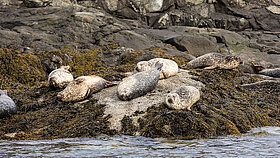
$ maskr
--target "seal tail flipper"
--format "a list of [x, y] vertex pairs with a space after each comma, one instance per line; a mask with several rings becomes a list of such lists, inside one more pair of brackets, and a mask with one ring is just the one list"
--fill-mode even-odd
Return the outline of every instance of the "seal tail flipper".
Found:
[[112, 82], [105, 80], [105, 86], [106, 88], [109, 87], [117, 85], [119, 83], [113, 82]]

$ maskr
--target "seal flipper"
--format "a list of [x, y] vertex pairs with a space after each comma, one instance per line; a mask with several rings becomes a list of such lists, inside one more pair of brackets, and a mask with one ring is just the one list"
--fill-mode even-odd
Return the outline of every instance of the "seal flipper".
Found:
[[113, 86], [118, 85], [118, 83], [112, 82], [105, 80], [105, 88]]
[[89, 98], [93, 93], [93, 91], [90, 87], [87, 91], [85, 97], [84, 95], [84, 99]]
[[214, 69], [218, 66], [214, 65], [213, 65], [211, 66], [206, 67], [203, 69], [208, 70]]

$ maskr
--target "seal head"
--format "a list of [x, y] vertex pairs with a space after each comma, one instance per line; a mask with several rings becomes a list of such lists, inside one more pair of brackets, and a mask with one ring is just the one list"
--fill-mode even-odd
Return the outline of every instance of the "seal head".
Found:
[[68, 85], [67, 84], [74, 80], [73, 76], [69, 71], [70, 66], [61, 66], [60, 68], [53, 71], [49, 74], [48, 79], [48, 83], [50, 87], [55, 88], [64, 88]]
[[135, 70], [139, 72], [151, 70], [151, 69], [155, 68], [156, 63], [159, 62], [163, 64], [163, 65], [160, 72], [160, 79], [169, 78], [167, 77], [175, 76], [178, 72], [179, 71], [178, 64], [174, 61], [169, 59], [159, 58], [155, 58], [148, 61], [142, 61], [138, 62], [136, 67]]
[[174, 88], [170, 93], [169, 92], [165, 98], [165, 106], [166, 104], [168, 108], [173, 109], [179, 110], [180, 109], [186, 109], [190, 111], [191, 111], [190, 107], [200, 99], [200, 93], [198, 88], [191, 86], [182, 86]]
[[162, 63], [158, 62], [157, 62], [154, 68], [150, 70], [141, 72], [139, 72], [131, 76], [124, 78], [117, 88], [117, 94], [119, 98], [120, 99], [125, 101], [129, 100], [142, 96], [155, 89], [157, 84], [159, 80], [160, 75], [160, 71], [163, 65]]

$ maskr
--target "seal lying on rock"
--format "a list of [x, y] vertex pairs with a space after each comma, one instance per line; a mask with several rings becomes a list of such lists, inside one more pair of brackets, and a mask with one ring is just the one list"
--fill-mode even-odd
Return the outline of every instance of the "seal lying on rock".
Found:
[[264, 69], [258, 72], [259, 73], [267, 76], [274, 77], [280, 77], [280, 68], [277, 68], [273, 69]]
[[240, 57], [234, 56], [229, 56], [219, 53], [208, 53], [190, 61], [190, 62], [183, 66], [183, 67], [188, 68], [197, 68], [212, 69], [216, 68], [227, 69], [232, 69], [237, 67], [238, 65], [243, 63]]
[[48, 83], [50, 87], [55, 88], [62, 88], [66, 87], [68, 83], [74, 80], [73, 75], [68, 71], [70, 67], [71, 66], [62, 66], [58, 69], [54, 70], [49, 74], [48, 79]]
[[92, 75], [90, 76], [81, 76], [77, 78], [68, 84], [66, 88], [62, 91], [58, 93], [57, 98], [65, 102], [75, 101], [79, 101], [89, 97], [90, 96], [94, 93], [95, 93], [105, 88], [116, 84], [111, 82], [110, 82], [98, 76]]
[[156, 86], [159, 80], [160, 75], [160, 71], [163, 65], [162, 63], [158, 62], [155, 64], [155, 68], [152, 69], [147, 71], [139, 72], [131, 76], [124, 78], [117, 88], [117, 94], [119, 98], [120, 99], [125, 101], [133, 99], [146, 94], [156, 88]]
[[181, 86], [175, 88], [167, 95], [165, 99], [165, 103], [167, 106], [168, 107], [172, 109], [186, 109], [190, 111], [191, 111], [190, 107], [200, 99], [200, 93], [198, 88], [191, 86]]
[[7, 116], [11, 114], [13, 114], [17, 112], [17, 108], [15, 103], [14, 102], [7, 94], [7, 90], [0, 90], [0, 118], [6, 117]]
[[178, 72], [179, 69], [177, 63], [175, 61], [167, 59], [159, 58], [155, 58], [148, 61], [141, 61], [137, 63], [136, 70], [140, 72], [150, 70], [154, 68], [155, 68], [156, 63], [159, 62], [163, 64], [163, 65], [160, 72], [160, 79], [162, 79], [167, 78], [171, 76], [175, 76]]
[[249, 84], [246, 84], [240, 85], [244, 88], [250, 90], [256, 90], [261, 91], [261, 90], [273, 92], [280, 92], [280, 81], [272, 80], [265, 80], [261, 81]]

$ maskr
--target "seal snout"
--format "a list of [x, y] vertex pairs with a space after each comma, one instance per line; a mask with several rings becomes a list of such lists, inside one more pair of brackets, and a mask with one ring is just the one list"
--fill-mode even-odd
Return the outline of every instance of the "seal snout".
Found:
[[174, 99], [168, 98], [167, 101], [169, 104], [173, 104], [174, 103], [173, 100]]

